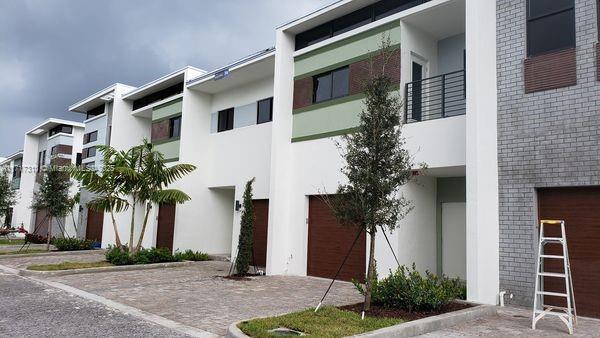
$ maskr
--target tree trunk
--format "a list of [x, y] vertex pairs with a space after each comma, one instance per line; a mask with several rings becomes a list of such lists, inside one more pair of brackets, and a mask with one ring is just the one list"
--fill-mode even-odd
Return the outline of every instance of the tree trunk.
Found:
[[136, 203], [137, 203], [135, 198], [133, 199], [132, 212], [130, 228], [129, 245], [129, 251], [130, 255], [134, 255], [134, 243], [133, 245], [134, 239], [134, 231], [135, 221]]
[[52, 216], [48, 216], [49, 222], [47, 234], [47, 243], [46, 250], [49, 251], [50, 251], [50, 244], [52, 232]]
[[115, 234], [115, 242], [118, 248], [121, 249], [122, 247], [122, 245], [119, 234], [118, 235], [118, 230], [114, 216], [114, 213], [112, 209], [111, 208], [110, 212], [112, 223]]
[[371, 300], [372, 284], [375, 272], [375, 256], [374, 258], [375, 250], [375, 231], [370, 231], [370, 248], [368, 269], [367, 276], [365, 291], [365, 295], [364, 306], [363, 308], [365, 312], [370, 310]]
[[142, 227], [141, 232], [139, 237], [138, 242], [136, 246], [136, 251], [139, 251], [141, 247], [145, 231], [147, 224], [148, 219], [150, 210], [151, 210], [151, 203], [147, 203], [146, 210]]

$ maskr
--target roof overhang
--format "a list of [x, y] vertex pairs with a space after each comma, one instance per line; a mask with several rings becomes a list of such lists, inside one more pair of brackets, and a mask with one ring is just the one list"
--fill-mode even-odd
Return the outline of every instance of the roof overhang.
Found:
[[23, 151], [21, 150], [19, 151], [14, 153], [5, 158], [0, 161], [0, 166], [1, 166], [14, 160], [23, 157]]
[[269, 48], [253, 54], [206, 74], [202, 75], [191, 80], [186, 83], [187, 87], [190, 89], [207, 93], [214, 94], [273, 76], [274, 72], [275, 48]]
[[135, 100], [169, 87], [181, 82], [185, 81], [185, 73], [191, 70], [195, 75], [205, 74], [206, 71], [193, 67], [187, 66], [141, 86], [123, 95], [122, 98], [126, 100]]
[[35, 127], [25, 134], [32, 135], [38, 135], [42, 134], [59, 125], [69, 125], [75, 127], [83, 128], [85, 127], [84, 123], [61, 119], [50, 118]]
[[69, 111], [84, 113], [103, 104], [103, 103], [110, 102], [114, 99], [115, 91], [118, 86], [123, 86], [133, 91], [135, 87], [117, 83], [105, 88], [74, 104], [69, 107]]

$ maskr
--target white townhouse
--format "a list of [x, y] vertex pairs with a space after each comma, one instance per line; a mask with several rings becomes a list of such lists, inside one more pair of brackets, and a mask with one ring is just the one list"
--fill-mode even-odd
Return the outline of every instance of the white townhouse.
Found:
[[[23, 225], [27, 232], [45, 235], [50, 225], [46, 214], [43, 210], [35, 211], [31, 209], [33, 194], [38, 189], [44, 167], [51, 165], [62, 166], [79, 164], [81, 159], [84, 124], [72, 121], [50, 118], [33, 128], [25, 134], [22, 155], [19, 185], [19, 198], [17, 204], [13, 207], [12, 225], [16, 227]], [[53, 220], [52, 229], [52, 234], [59, 234], [62, 227], [70, 236], [75, 234], [79, 205], [75, 205], [72, 211], [75, 217], [75, 224], [72, 216]], [[75, 195], [79, 189], [74, 181], [69, 192], [70, 196]]]
[[[11, 185], [11, 187], [17, 191], [17, 199], [20, 195], [21, 177], [21, 171], [23, 156], [23, 151], [19, 151], [4, 158], [0, 161], [0, 175], [6, 175], [7, 178]], [[18, 228], [21, 224], [16, 224], [14, 213], [14, 208], [9, 208], [5, 218], [1, 220], [0, 226], [6, 226], [14, 228]]]

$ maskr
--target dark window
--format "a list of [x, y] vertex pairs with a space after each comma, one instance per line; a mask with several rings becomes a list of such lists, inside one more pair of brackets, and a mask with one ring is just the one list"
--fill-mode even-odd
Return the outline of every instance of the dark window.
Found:
[[88, 133], [84, 134], [83, 144], [85, 144], [96, 141], [97, 139], [98, 132], [96, 131], [95, 131]]
[[165, 99], [172, 96], [179, 94], [183, 92], [183, 82], [182, 82], [169, 87], [136, 100], [133, 103], [133, 111], [143, 107], [151, 104]]
[[180, 136], [181, 120], [181, 116], [177, 116], [170, 119], [169, 124], [169, 137], [172, 138], [179, 138]]
[[348, 95], [349, 87], [349, 71], [348, 67], [345, 67], [326, 73], [318, 75], [314, 77], [314, 85], [313, 102], [316, 103], [335, 98], [343, 97]]
[[431, 0], [381, 0], [372, 5], [362, 8], [336, 19], [330, 21], [316, 27], [300, 33], [296, 35], [295, 42], [295, 49], [298, 50], [343, 33], [362, 26], [374, 21], [427, 2]]
[[21, 171], [22, 159], [18, 159], [13, 162], [13, 176], [12, 174], [13, 179], [16, 179], [21, 177]]
[[575, 47], [575, 23], [574, 0], [527, 0], [527, 50], [528, 56], [534, 56], [554, 51]]
[[76, 156], [76, 166], [80, 166], [82, 162], [82, 153], [77, 153]]
[[59, 125], [49, 130], [49, 136], [51, 136], [55, 135], [59, 133], [63, 133], [70, 134], [72, 133], [72, 126], [68, 125]]
[[257, 124], [265, 123], [268, 122], [272, 121], [272, 116], [273, 98], [269, 98], [262, 100], [258, 101], [257, 108]]
[[94, 157], [96, 154], [96, 147], [90, 147], [88, 148], [84, 148], [82, 151], [82, 157], [85, 158]]
[[229, 130], [233, 129], [234, 112], [234, 108], [230, 108], [218, 112], [218, 132], [226, 131]]
[[58, 152], [58, 144], [57, 146], [53, 146], [51, 149], [51, 155], [56, 155]]
[[39, 152], [38, 157], [38, 166], [37, 171], [40, 172], [42, 167], [45, 165], [46, 159], [46, 150], [41, 151], [43, 152]]
[[89, 119], [95, 116], [97, 116], [103, 114], [105, 111], [105, 105], [103, 104], [86, 112], [86, 119]]

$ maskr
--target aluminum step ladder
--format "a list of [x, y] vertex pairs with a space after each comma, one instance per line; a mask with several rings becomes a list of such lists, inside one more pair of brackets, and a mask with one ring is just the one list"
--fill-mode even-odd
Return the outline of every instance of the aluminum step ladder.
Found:
[[[556, 316], [562, 320], [568, 328], [569, 334], [573, 334], [574, 326], [577, 322], [576, 306], [574, 297], [572, 280], [564, 220], [540, 220], [540, 229], [536, 275], [532, 327], [535, 330], [537, 322], [545, 316], [548, 315]], [[544, 278], [555, 278], [564, 279], [566, 293], [544, 291]], [[553, 259], [562, 260], [564, 268], [563, 273], [551, 272], [544, 271], [544, 259]], [[566, 299], [567, 307], [562, 307], [544, 304], [544, 296], [548, 296], [561, 297]], [[561, 231], [561, 237], [545, 237], [544, 225], [560, 225]], [[550, 243], [560, 244], [562, 247], [562, 255], [550, 255], [544, 253], [544, 246]]]

